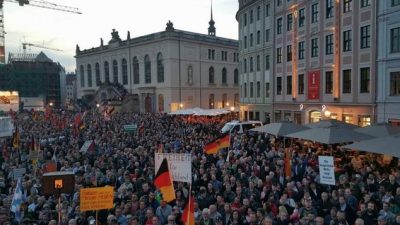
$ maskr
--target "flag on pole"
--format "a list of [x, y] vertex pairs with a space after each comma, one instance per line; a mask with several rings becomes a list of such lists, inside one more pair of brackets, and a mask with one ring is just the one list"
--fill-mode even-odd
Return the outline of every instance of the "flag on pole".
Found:
[[154, 181], [154, 185], [158, 188], [159, 188], [163, 196], [163, 200], [167, 201], [165, 202], [170, 202], [176, 199], [173, 183], [172, 177], [169, 171], [168, 163], [166, 158], [164, 158], [157, 173]]
[[22, 210], [21, 206], [25, 201], [25, 197], [23, 193], [22, 186], [21, 178], [19, 178], [17, 184], [13, 197], [11, 207], [11, 213], [12, 211], [15, 215], [15, 219], [19, 222], [21, 222], [24, 215], [23, 212], [23, 208]]
[[18, 130], [18, 126], [17, 128], [16, 126], [15, 131], [13, 135], [13, 148], [18, 148], [19, 146], [20, 139], [20, 135]]
[[228, 134], [226, 134], [222, 136], [217, 138], [205, 145], [204, 150], [205, 153], [208, 154], [215, 154], [221, 149], [230, 147], [230, 135]]
[[194, 198], [190, 192], [187, 200], [185, 203], [184, 209], [182, 213], [181, 220], [182, 221], [184, 225], [193, 225], [195, 224], [194, 213]]

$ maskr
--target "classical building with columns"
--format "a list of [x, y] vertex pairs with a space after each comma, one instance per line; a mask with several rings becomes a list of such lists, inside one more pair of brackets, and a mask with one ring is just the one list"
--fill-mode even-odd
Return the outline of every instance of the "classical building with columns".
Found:
[[119, 91], [115, 88], [109, 88], [99, 94], [102, 85], [113, 85], [122, 89], [130, 95], [135, 96], [135, 102], [139, 105], [140, 112], [170, 112], [182, 108], [198, 107], [203, 108], [222, 108], [235, 106], [239, 103], [238, 49], [238, 40], [217, 37], [212, 14], [207, 35], [174, 29], [173, 24], [169, 21], [164, 31], [143, 36], [131, 38], [129, 31], [126, 40], [121, 40], [118, 31], [113, 30], [111, 39], [107, 45], [100, 41], [100, 46], [84, 50], [76, 49], [76, 63], [78, 76], [77, 83], [77, 98], [82, 99], [89, 99], [97, 102], [109, 99], [112, 91]]

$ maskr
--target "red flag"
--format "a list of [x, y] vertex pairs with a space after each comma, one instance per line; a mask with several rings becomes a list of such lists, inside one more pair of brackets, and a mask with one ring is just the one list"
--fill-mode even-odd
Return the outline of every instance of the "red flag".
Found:
[[231, 135], [227, 134], [223, 136], [215, 139], [209, 143], [205, 145], [204, 150], [205, 153], [208, 154], [213, 154], [217, 153], [221, 149], [230, 147], [230, 136]]
[[291, 175], [291, 154], [290, 149], [286, 148], [288, 149], [285, 149], [285, 156], [284, 163], [285, 177], [290, 177]]
[[186, 202], [185, 205], [182, 215], [181, 220], [185, 225], [193, 225], [195, 224], [194, 213], [194, 198], [190, 193], [190, 196]]

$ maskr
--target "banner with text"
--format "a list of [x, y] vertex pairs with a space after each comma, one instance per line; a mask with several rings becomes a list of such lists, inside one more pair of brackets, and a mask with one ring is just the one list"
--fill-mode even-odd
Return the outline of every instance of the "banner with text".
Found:
[[331, 156], [319, 156], [318, 161], [319, 159], [319, 163], [320, 183], [322, 184], [335, 185], [335, 175], [334, 168], [335, 170], [334, 162], [334, 158]]
[[308, 74], [308, 99], [311, 100], [317, 100], [319, 99], [320, 81], [320, 71], [309, 71]]
[[114, 188], [110, 186], [106, 187], [90, 188], [84, 188], [80, 189], [80, 211], [89, 211], [93, 210], [93, 211], [105, 209], [109, 209], [113, 208], [114, 192]]
[[155, 153], [155, 174], [156, 174], [164, 158], [166, 158], [168, 162], [169, 170], [171, 171], [172, 175], [173, 181], [186, 182], [191, 184], [192, 180], [191, 154], [187, 154], [167, 153]]
[[14, 125], [13, 125], [11, 117], [0, 117], [0, 137], [11, 137], [13, 133], [14, 129]]

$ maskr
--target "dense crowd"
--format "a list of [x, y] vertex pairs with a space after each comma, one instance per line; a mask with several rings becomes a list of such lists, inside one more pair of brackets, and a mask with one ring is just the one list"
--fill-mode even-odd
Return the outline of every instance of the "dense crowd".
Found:
[[[79, 189], [90, 187], [114, 186], [115, 193], [113, 209], [99, 211], [97, 224], [120, 225], [140, 224], [147, 225], [182, 224], [181, 217], [186, 200], [190, 193], [188, 184], [175, 181], [176, 200], [169, 203], [163, 201], [161, 193], [154, 186], [154, 152], [160, 150], [169, 153], [192, 153], [193, 180], [191, 190], [195, 198], [194, 211], [196, 224], [203, 225], [275, 225], [296, 224], [336, 225], [348, 224], [389, 225], [400, 224], [400, 185], [399, 160], [395, 158], [387, 160], [380, 156], [345, 152], [339, 148], [300, 141], [292, 141], [285, 144], [293, 150], [291, 162], [291, 176], [285, 176], [284, 163], [284, 145], [281, 139], [264, 134], [250, 132], [232, 134], [230, 150], [221, 150], [217, 155], [206, 155], [203, 151], [203, 146], [219, 135], [219, 131], [226, 122], [233, 119], [232, 115], [213, 117], [192, 117], [157, 114], [114, 113], [108, 121], [101, 113], [88, 111], [83, 118], [85, 128], [74, 131], [74, 120], [76, 113], [61, 111], [54, 114], [67, 120], [69, 125], [61, 129], [42, 117], [31, 120], [31, 113], [18, 114], [15, 119], [20, 133], [20, 144], [18, 149], [12, 149], [12, 138], [1, 142], [3, 159], [0, 180], [1, 197], [0, 206], [0, 224], [18, 224], [14, 214], [9, 211], [17, 183], [12, 172], [15, 168], [25, 168], [26, 172], [22, 179], [24, 198], [22, 224], [57, 224], [58, 212], [60, 208], [62, 225], [84, 225], [95, 224], [96, 213], [92, 211], [81, 212], [79, 208]], [[44, 165], [51, 160], [56, 161], [58, 171], [69, 171], [75, 173], [75, 194], [62, 194], [60, 205], [56, 196], [44, 196], [41, 181]], [[318, 155], [330, 152], [330, 148], [334, 148], [333, 152], [338, 161], [336, 165], [342, 169], [337, 173], [336, 186], [319, 184]], [[29, 158], [29, 143], [33, 136], [41, 140], [41, 156], [35, 164]], [[86, 140], [95, 140], [95, 151], [80, 152], [81, 147]], [[125, 132], [122, 126], [127, 124], [138, 124], [138, 129], [136, 133]]]

